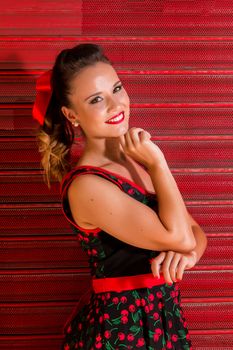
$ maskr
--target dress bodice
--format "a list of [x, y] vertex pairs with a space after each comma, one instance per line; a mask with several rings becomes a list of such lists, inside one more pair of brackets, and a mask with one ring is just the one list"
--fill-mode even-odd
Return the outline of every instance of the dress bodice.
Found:
[[158, 209], [156, 195], [145, 190], [133, 182], [117, 174], [105, 169], [93, 166], [78, 166], [66, 175], [61, 184], [62, 202], [63, 211], [65, 216], [70, 223], [81, 244], [82, 249], [87, 252], [89, 259], [89, 263], [91, 274], [94, 278], [130, 276], [141, 274], [151, 273], [150, 259], [157, 256], [160, 252], [136, 247], [119, 240], [101, 229], [102, 228], [90, 229], [82, 228], [73, 219], [69, 204], [67, 193], [69, 186], [76, 176], [87, 174], [94, 174], [109, 180], [130, 196], [148, 206], [155, 211]]

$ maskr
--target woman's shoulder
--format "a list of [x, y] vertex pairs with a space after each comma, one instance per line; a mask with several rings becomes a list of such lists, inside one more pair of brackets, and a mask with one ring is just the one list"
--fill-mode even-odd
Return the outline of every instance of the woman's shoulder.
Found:
[[[71, 174], [75, 175], [82, 173], [90, 174], [91, 173], [98, 173], [115, 179], [116, 180], [123, 180], [132, 185], [135, 185], [141, 189], [143, 189], [148, 192], [154, 192], [154, 188], [150, 176], [144, 167], [140, 164], [128, 158], [125, 162], [118, 163], [111, 161], [97, 161], [92, 159], [84, 158], [78, 162], [73, 170]], [[82, 181], [87, 181], [87, 179]]]
[[[70, 170], [64, 177], [61, 183], [61, 191], [67, 190], [72, 191], [74, 188], [83, 190], [86, 183], [91, 185], [91, 183], [95, 184], [98, 178], [98, 177], [92, 175], [99, 175], [106, 178], [112, 177], [111, 170], [109, 170], [113, 168], [110, 163], [94, 162], [83, 160], [74, 165]], [[85, 174], [87, 176], [78, 176]]]

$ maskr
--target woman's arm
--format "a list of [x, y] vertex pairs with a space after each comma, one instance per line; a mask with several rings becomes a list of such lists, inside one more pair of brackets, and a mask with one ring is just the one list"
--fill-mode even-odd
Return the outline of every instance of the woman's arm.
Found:
[[183, 199], [173, 176], [164, 157], [160, 157], [160, 161], [148, 168], [148, 172], [151, 178], [158, 200], [158, 212], [160, 220], [167, 229], [169, 231], [174, 233], [174, 236], [179, 236], [183, 237], [182, 245], [187, 246], [194, 249], [196, 243], [192, 228], [192, 225], [190, 225], [190, 218]]
[[196, 243], [196, 247], [189, 252], [195, 254], [196, 259], [196, 263], [200, 260], [206, 249], [207, 245], [207, 238], [203, 230], [193, 218], [189, 213], [190, 221], [191, 225], [194, 237], [195, 237]]
[[195, 238], [196, 242], [196, 246], [192, 251], [191, 249], [191, 253], [193, 252], [196, 256], [196, 263], [198, 262], [204, 253], [207, 246], [207, 238], [204, 232], [197, 222], [193, 219], [193, 218], [189, 213], [191, 227], [192, 227], [193, 234]]
[[188, 213], [184, 203], [183, 199], [168, 165], [163, 153], [157, 145], [150, 140], [150, 134], [139, 128], [131, 128], [125, 135], [120, 137], [120, 142], [124, 152], [138, 162], [144, 165], [147, 169], [147, 171], [151, 178], [158, 200], [158, 215], [161, 223], [165, 229], [166, 235], [170, 236], [170, 242], [176, 242], [176, 245], [183, 248], [185, 252], [188, 252], [195, 247], [196, 242], [190, 225]]
[[163, 272], [164, 277], [167, 283], [172, 283], [182, 279], [184, 271], [193, 268], [200, 259], [204, 253], [207, 245], [207, 238], [204, 232], [196, 221], [192, 217], [189, 213], [189, 218], [192, 229], [196, 242], [196, 247], [188, 253], [180, 253], [173, 251], [161, 252], [156, 258], [152, 259], [151, 263], [151, 267], [153, 275], [159, 277], [161, 272]]

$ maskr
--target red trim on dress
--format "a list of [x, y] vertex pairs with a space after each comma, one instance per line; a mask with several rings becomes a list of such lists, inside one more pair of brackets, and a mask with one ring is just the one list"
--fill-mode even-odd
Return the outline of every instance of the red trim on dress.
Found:
[[146, 288], [144, 287], [150, 288], [157, 285], [161, 285], [166, 283], [164, 278], [161, 274], [161, 277], [159, 278], [154, 277], [152, 273], [147, 273], [149, 274], [144, 274], [132, 276], [113, 277], [107, 278], [92, 278], [92, 283], [93, 289], [95, 293], [101, 293], [111, 291], [120, 292], [126, 290], [130, 290], [142, 288]]
[[[67, 220], [78, 229], [87, 233], [91, 232], [96, 233], [97, 233], [103, 230], [99, 228], [97, 228], [89, 229], [81, 227], [76, 222], [71, 220], [66, 214], [62, 204], [62, 211]], [[62, 188], [62, 186], [67, 177], [70, 177], [70, 181], [68, 181], [61, 194], [62, 194], [62, 202], [63, 202], [65, 195], [67, 191], [68, 186], [70, 185], [74, 178], [72, 177], [73, 173], [79, 169], [81, 167], [76, 167], [76, 168], [72, 170], [72, 172], [67, 174], [63, 180], [61, 186], [61, 190]], [[78, 173], [75, 177], [80, 175], [91, 174], [99, 174], [94, 172], [90, 170], [91, 171], [86, 171], [82, 173]], [[123, 191], [122, 187], [121, 186], [118, 182], [112, 179], [111, 178], [111, 182], [113, 182]], [[107, 180], [108, 178], [108, 176], [106, 174], [101, 173]], [[81, 166], [84, 167], [86, 166]]]
[[[84, 168], [83, 167], [96, 169], [102, 171], [104, 171], [115, 176], [116, 177], [121, 179], [128, 183], [139, 190], [141, 192], [144, 194], [149, 193], [147, 194], [156, 195], [156, 193], [148, 191], [140, 186], [134, 182], [116, 173], [111, 171], [104, 168], [96, 167], [98, 166], [86, 165], [81, 165], [83, 166], [78, 166], [74, 169]], [[140, 163], [139, 165], [141, 165]]]
[[87, 233], [91, 232], [96, 233], [100, 232], [101, 231], [103, 230], [99, 228], [90, 229], [84, 228], [78, 225], [78, 223], [77, 225], [75, 221], [70, 220], [68, 216], [66, 214], [62, 206], [62, 211], [64, 215], [69, 222], [70, 223], [77, 228], [82, 231], [85, 231]]

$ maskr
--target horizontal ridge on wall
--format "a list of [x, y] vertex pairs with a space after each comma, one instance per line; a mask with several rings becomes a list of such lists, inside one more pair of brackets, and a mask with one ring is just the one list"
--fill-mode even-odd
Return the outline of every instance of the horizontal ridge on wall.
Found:
[[[32, 202], [37, 203], [47, 203], [60, 202], [60, 187], [59, 183], [53, 183], [49, 192], [40, 171], [34, 174], [31, 172], [28, 173], [23, 170], [19, 171], [13, 169], [12, 172], [8, 171], [0, 171], [0, 199], [1, 203], [28, 203]], [[233, 175], [233, 170], [228, 173], [215, 172], [215, 168], [208, 173], [204, 171], [202, 174], [202, 169], [199, 169], [198, 173], [192, 173], [190, 172], [182, 173], [182, 171], [173, 174], [184, 199], [187, 200], [224, 201], [231, 200], [233, 191], [233, 183], [232, 179]]]
[[185, 1], [173, 1], [147, 0], [143, 2], [143, 7], [140, 2], [115, 0], [114, 2], [99, 0], [80, 1], [70, 0], [61, 6], [53, 1], [44, 2], [42, 7], [40, 3], [36, 3], [32, 6], [30, 0], [25, 0], [18, 3], [7, 3], [2, 5], [0, 17], [0, 33], [3, 35], [28, 35], [29, 30], [31, 35], [107, 35], [124, 36], [133, 35], [153, 35], [156, 29], [156, 34], [165, 36], [170, 35], [200, 35], [204, 36], [213, 35], [228, 35], [232, 33], [232, 7], [228, 1], [212, 0], [203, 1], [199, 0]]
[[[59, 329], [61, 335], [64, 320], [69, 316], [75, 306], [74, 302], [65, 301], [67, 302], [53, 302], [29, 303], [25, 304], [21, 303], [15, 304], [11, 303], [2, 305], [1, 310], [2, 317], [0, 320], [0, 326], [2, 335], [10, 335], [13, 333], [16, 335], [24, 334], [26, 333], [30, 335], [43, 334], [59, 334]], [[233, 310], [233, 301], [226, 302], [218, 301], [209, 302], [207, 298], [205, 302], [201, 301], [183, 302], [182, 304], [186, 311], [187, 318], [189, 319], [189, 328], [193, 330], [209, 329], [213, 329], [217, 332], [218, 329], [224, 329], [229, 330], [230, 321]], [[216, 311], [219, 316], [220, 317], [216, 318]], [[34, 316], [32, 321], [31, 314], [35, 315]]]
[[[156, 142], [166, 156], [168, 163], [171, 168], [222, 168], [233, 168], [233, 137], [225, 138], [220, 137], [216, 139], [198, 140], [193, 139], [189, 140], [177, 140], [176, 138], [163, 141], [156, 138]], [[1, 168], [6, 170], [27, 169], [40, 169], [40, 157], [35, 140], [31, 139], [17, 138], [0, 138], [0, 162]], [[76, 160], [78, 156], [74, 148], [73, 156]]]
[[[25, 350], [41, 350], [41, 349], [45, 350], [58, 349], [61, 343], [62, 339], [62, 335], [31, 335], [27, 336], [21, 335], [9, 335], [7, 336], [0, 336], [0, 342], [2, 345], [4, 350], [12, 350], [14, 345], [14, 350], [21, 350], [22, 348]], [[195, 350], [210, 350], [211, 346], [214, 349], [215, 344], [221, 344], [221, 346], [218, 346], [218, 350], [232, 350], [233, 336], [233, 330], [207, 330], [204, 332], [200, 330], [190, 330], [190, 333], [195, 344]], [[203, 344], [208, 344], [208, 346], [203, 346]]]
[[[184, 135], [188, 136], [195, 135], [195, 136], [202, 135], [203, 137], [220, 135], [233, 135], [233, 103], [225, 106], [217, 103], [197, 106], [192, 104], [157, 104], [156, 107], [139, 105], [131, 104], [130, 123], [131, 127], [135, 126], [150, 129], [150, 126], [153, 126], [153, 132], [155, 137], [159, 137], [163, 135], [178, 137]], [[11, 137], [35, 136], [36, 131], [38, 127], [38, 123], [32, 118], [32, 104], [25, 105], [13, 104], [7, 106], [2, 104], [0, 107], [0, 136]]]
[[[0, 232], [0, 236], [10, 235], [11, 236], [16, 236], [29, 235], [48, 234], [55, 235], [73, 234], [69, 225], [61, 212], [61, 208], [59, 204], [36, 204], [30, 203], [30, 206], [21, 204], [10, 204], [0, 205], [0, 226], [2, 229]], [[233, 233], [233, 207], [232, 203], [228, 204], [224, 204], [219, 201], [213, 205], [211, 202], [206, 203], [200, 202], [189, 204], [187, 203], [188, 210], [207, 233], [214, 233], [218, 232], [223, 233]], [[7, 225], [10, 221], [11, 225]]]
[[[232, 102], [233, 88], [233, 70], [230, 74], [224, 75], [215, 71], [214, 74], [198, 71], [198, 74], [191, 75], [187, 70], [181, 74], [179, 72], [161, 72], [161, 74], [154, 73], [150, 71], [118, 71], [119, 76], [129, 95], [132, 103], [145, 103], [149, 104], [158, 103], [201, 103], [208, 103], [213, 102], [223, 103]], [[32, 103], [35, 97], [35, 77], [31, 75], [17, 75], [14, 71], [14, 75], [2, 75], [0, 83], [0, 103], [6, 104], [15, 103], [19, 104]], [[150, 93], [153, 88], [153, 94]]]
[[[2, 303], [17, 303], [42, 302], [67, 300], [71, 301], [78, 300], [81, 296], [90, 286], [90, 273], [87, 266], [80, 267], [78, 271], [69, 269], [57, 270], [43, 270], [24, 271], [10, 270], [0, 274], [0, 284], [3, 288], [1, 295], [1, 299]], [[213, 265], [213, 271], [209, 271], [200, 266], [194, 271], [187, 271], [183, 277], [180, 287], [182, 291], [182, 300], [187, 297], [186, 302], [190, 302], [193, 300], [207, 302], [219, 301], [228, 302], [232, 301], [232, 286], [233, 288], [232, 273], [233, 265], [225, 266], [218, 270], [217, 266]], [[224, 288], [220, 288], [216, 291], [212, 286], [218, 283], [224, 284]]]
[[[17, 271], [24, 269], [27, 272], [28, 265], [30, 264], [30, 270], [28, 273], [33, 269], [51, 269], [55, 268], [60, 269], [77, 268], [78, 265], [81, 268], [88, 268], [86, 253], [82, 251], [81, 247], [75, 235], [66, 237], [63, 240], [61, 236], [54, 237], [49, 235], [43, 240], [38, 237], [27, 237], [21, 236], [13, 238], [9, 236], [0, 237], [0, 248], [5, 251], [3, 257], [7, 258], [5, 262], [3, 259], [0, 263], [0, 269], [2, 274], [5, 268], [6, 274], [13, 269]], [[226, 236], [220, 232], [213, 237], [207, 233], [209, 243], [204, 256], [200, 261], [196, 270], [205, 268], [207, 271], [208, 265], [213, 269], [226, 269], [226, 265], [233, 266], [233, 231]], [[233, 284], [233, 279], [229, 279], [229, 283]], [[220, 290], [219, 293], [224, 293], [224, 290]], [[205, 281], [209, 284], [209, 279]], [[196, 279], [193, 275], [192, 278]]]

